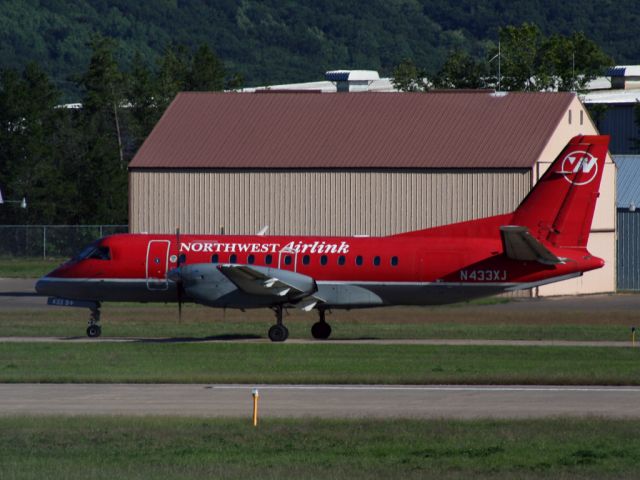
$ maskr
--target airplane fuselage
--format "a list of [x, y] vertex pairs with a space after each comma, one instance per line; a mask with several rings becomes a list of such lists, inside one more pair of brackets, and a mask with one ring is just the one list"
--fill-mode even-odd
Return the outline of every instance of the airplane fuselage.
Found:
[[168, 235], [122, 234], [103, 238], [94, 245], [108, 252], [107, 258], [88, 258], [71, 260], [38, 282], [37, 289], [41, 294], [77, 300], [114, 301], [177, 302], [176, 284], [168, 273], [179, 265], [185, 268], [196, 265], [203, 273], [203, 284], [196, 298], [187, 295], [183, 299], [218, 307], [248, 308], [269, 306], [280, 302], [278, 297], [250, 295], [237, 288], [216, 266], [227, 264], [240, 264], [292, 272], [315, 279], [318, 295], [326, 308], [356, 308], [392, 305], [429, 305], [450, 303], [543, 284], [550, 278], [578, 276], [582, 272], [602, 266], [602, 260], [589, 256], [583, 248], [562, 253], [569, 260], [559, 265], [544, 265], [534, 261], [526, 262], [509, 259], [503, 254], [500, 240], [457, 237], [321, 237], [198, 235]]

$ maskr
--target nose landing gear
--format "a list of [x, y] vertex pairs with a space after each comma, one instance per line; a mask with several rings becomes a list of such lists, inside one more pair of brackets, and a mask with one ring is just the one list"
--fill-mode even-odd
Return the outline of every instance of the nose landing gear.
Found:
[[91, 312], [90, 317], [86, 331], [88, 337], [93, 338], [99, 337], [101, 334], [101, 327], [99, 323], [100, 321], [100, 306], [98, 303], [97, 306], [90, 309]]

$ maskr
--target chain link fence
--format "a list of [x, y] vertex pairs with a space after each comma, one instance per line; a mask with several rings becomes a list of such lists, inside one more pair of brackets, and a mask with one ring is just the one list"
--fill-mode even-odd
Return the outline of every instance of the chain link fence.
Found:
[[128, 225], [0, 225], [0, 257], [22, 257], [63, 258], [70, 257], [79, 252], [82, 247], [101, 237], [116, 233], [128, 233]]

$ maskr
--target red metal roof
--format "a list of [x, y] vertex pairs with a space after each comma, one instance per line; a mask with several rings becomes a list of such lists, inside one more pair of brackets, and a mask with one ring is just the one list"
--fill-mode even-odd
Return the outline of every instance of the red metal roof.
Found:
[[179, 168], [228, 169], [275, 169], [446, 168], [529, 168], [534, 164], [574, 97], [573, 93], [524, 93], [494, 94], [486, 92], [460, 93], [352, 93], [333, 94], [281, 93], [276, 95], [248, 93], [179, 93], [129, 165], [131, 169]]

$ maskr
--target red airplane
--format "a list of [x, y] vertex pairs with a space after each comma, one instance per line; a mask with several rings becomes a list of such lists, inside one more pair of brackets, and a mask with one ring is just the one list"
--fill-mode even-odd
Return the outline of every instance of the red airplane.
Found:
[[77, 256], [39, 280], [35, 288], [39, 294], [51, 296], [48, 304], [87, 307], [92, 310], [87, 333], [91, 338], [101, 335], [99, 303], [106, 301], [175, 302], [190, 301], [213, 307], [232, 308], [270, 307], [276, 313], [276, 324], [269, 329], [268, 336], [274, 342], [287, 340], [288, 331], [282, 320], [283, 308], [294, 307], [307, 311], [317, 309], [319, 318], [310, 331], [315, 339], [328, 339], [332, 329], [325, 319], [325, 310], [363, 308], [397, 305], [429, 305], [450, 303], [538, 286], [575, 277], [604, 265], [604, 261], [591, 255], [586, 248], [609, 143], [609, 136], [577, 136], [571, 140], [517, 209], [511, 213], [384, 237], [350, 237], [231, 235], [181, 235], [121, 234], [104, 237], [89, 245]]

